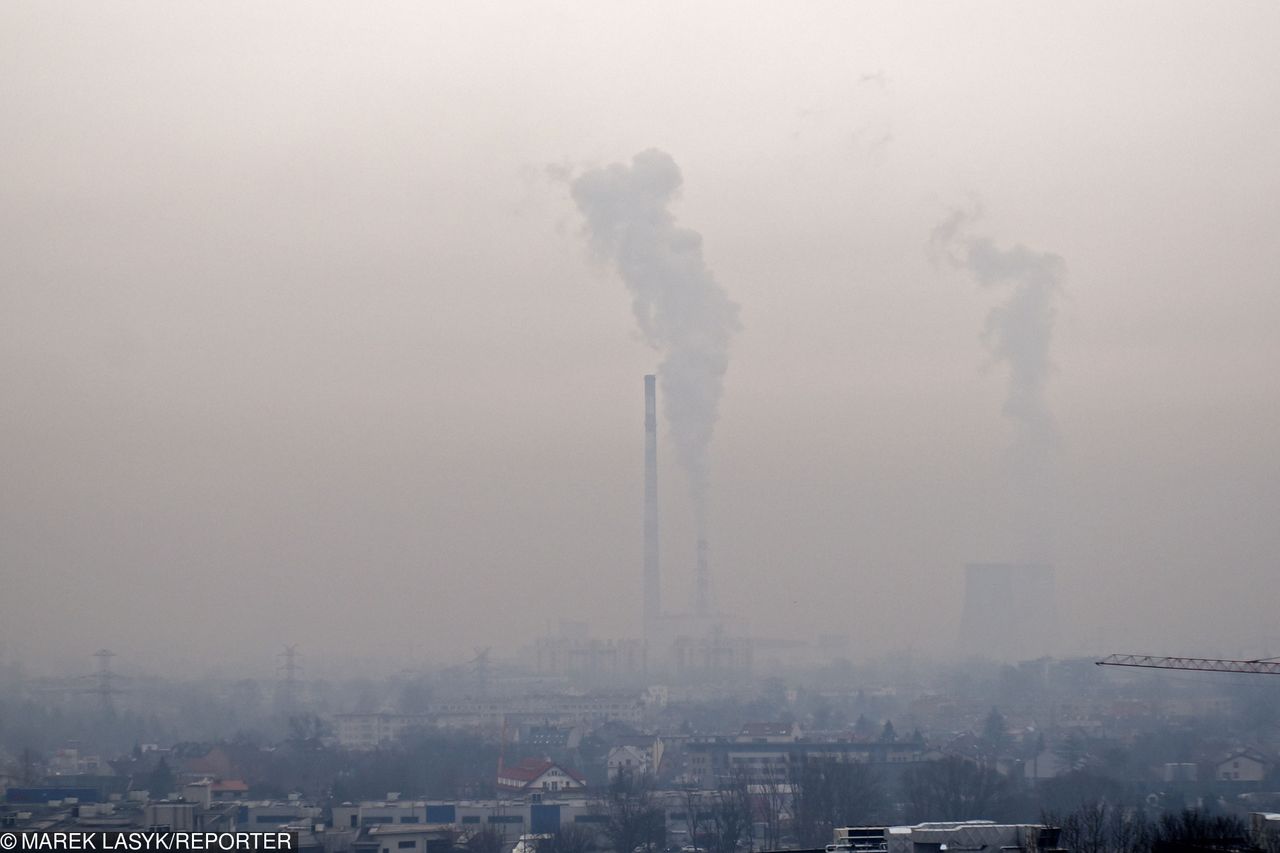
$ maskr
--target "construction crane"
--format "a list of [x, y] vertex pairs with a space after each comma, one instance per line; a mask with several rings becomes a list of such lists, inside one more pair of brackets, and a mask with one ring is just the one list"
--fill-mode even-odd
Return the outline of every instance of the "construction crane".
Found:
[[1280, 675], [1280, 663], [1274, 659], [1235, 660], [1117, 654], [1112, 654], [1095, 663], [1100, 666], [1115, 666], [1221, 672]]

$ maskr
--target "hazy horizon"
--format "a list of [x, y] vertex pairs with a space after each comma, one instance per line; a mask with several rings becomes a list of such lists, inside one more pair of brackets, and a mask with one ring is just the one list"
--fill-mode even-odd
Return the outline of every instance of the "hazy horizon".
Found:
[[[708, 456], [707, 528], [718, 607], [749, 632], [768, 637], [848, 633], [855, 659], [906, 649], [949, 655], [958, 635], [964, 563], [1018, 559], [1027, 500], [1009, 466], [1025, 421], [1008, 416], [1011, 372], [1031, 364], [1036, 415], [1052, 419], [1042, 476], [1050, 523], [1064, 654], [1280, 655], [1266, 592], [1280, 556], [1280, 286], [1280, 58], [1275, 4], [707, 4], [208, 4], [11, 2], [0, 7], [0, 104], [9, 126], [0, 163], [1, 496], [0, 658], [43, 668], [89, 667], [100, 646], [134, 669], [270, 667], [285, 642], [317, 661], [465, 662], [482, 645], [507, 653], [563, 618], [586, 620], [600, 637], [640, 635], [643, 374], [657, 372], [664, 354], [645, 343], [618, 268], [594, 249], [573, 181], [654, 148], [671, 158], [682, 180], [668, 207], [675, 227], [699, 233], [701, 260], [737, 310]], [[977, 211], [966, 247], [1061, 261], [1029, 361], [1011, 361], [989, 319], [1014, 293], [981, 256], [931, 257], [931, 237], [957, 211]], [[659, 432], [664, 605], [689, 607], [696, 532], [689, 493], [665, 417]]]

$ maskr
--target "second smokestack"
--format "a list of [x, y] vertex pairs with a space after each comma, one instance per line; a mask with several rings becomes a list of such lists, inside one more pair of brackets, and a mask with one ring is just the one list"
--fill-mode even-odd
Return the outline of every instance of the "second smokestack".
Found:
[[700, 617], [707, 617], [710, 613], [710, 579], [708, 559], [708, 545], [705, 538], [699, 538], [697, 542], [697, 558], [695, 580], [695, 590], [694, 613]]
[[643, 533], [644, 539], [643, 607], [644, 635], [651, 643], [657, 640], [661, 621], [660, 573], [658, 526], [656, 376], [651, 374], [644, 377], [645, 397], [645, 467]]

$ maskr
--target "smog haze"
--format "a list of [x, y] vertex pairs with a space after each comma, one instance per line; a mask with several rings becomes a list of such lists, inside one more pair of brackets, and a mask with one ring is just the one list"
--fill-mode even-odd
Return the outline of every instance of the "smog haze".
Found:
[[[93, 649], [113, 649], [123, 670], [272, 672], [283, 644], [300, 644], [314, 673], [468, 661], [478, 646], [512, 651], [565, 619], [586, 620], [598, 636], [641, 636], [644, 375], [659, 374], [662, 584], [666, 607], [688, 609], [704, 499], [716, 609], [747, 634], [772, 637], [848, 634], [854, 658], [905, 650], [954, 654], [968, 563], [1035, 560], [1054, 565], [1061, 655], [1125, 651], [1253, 657], [1280, 654], [1270, 595], [1280, 553], [1280, 240], [1280, 9], [1270, 3], [333, 4], [4, 3], [0, 8], [0, 348], [0, 568], [0, 656], [42, 670], [87, 671]], [[704, 294], [707, 326], [645, 329], [645, 277], [673, 269]], [[651, 177], [658, 189], [642, 204], [625, 195]], [[696, 387], [670, 379], [687, 355]], [[613, 216], [641, 223], [617, 243]]]

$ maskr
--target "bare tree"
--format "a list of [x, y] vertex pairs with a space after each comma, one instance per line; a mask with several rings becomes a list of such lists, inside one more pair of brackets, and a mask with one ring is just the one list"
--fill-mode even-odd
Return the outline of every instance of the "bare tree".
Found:
[[503, 833], [490, 826], [477, 830], [470, 835], [465, 842], [465, 847], [468, 853], [502, 853], [506, 845]]
[[818, 846], [831, 842], [834, 827], [870, 822], [881, 816], [885, 810], [886, 798], [878, 773], [866, 763], [824, 757], [811, 761], [804, 761], [797, 769], [792, 780], [795, 832], [803, 844]]
[[692, 788], [682, 791], [681, 800], [684, 808], [685, 822], [690, 838], [690, 844], [699, 847], [708, 847], [708, 836], [711, 830], [711, 800], [714, 793]]
[[772, 780], [748, 787], [744, 779], [740, 786], [743, 796], [751, 807], [753, 835], [757, 822], [760, 828], [760, 844], [764, 850], [776, 850], [780, 848], [784, 825], [789, 819], [793, 811], [792, 783]]
[[1189, 810], [1176, 814], [1166, 814], [1154, 823], [1147, 820], [1141, 811], [1095, 800], [1062, 815], [1045, 813], [1040, 820], [1047, 825], [1061, 827], [1059, 846], [1077, 853], [1157, 853], [1195, 848], [1210, 849], [1228, 845], [1243, 846], [1248, 844], [1246, 827], [1238, 818], [1213, 816]]
[[1136, 809], [1127, 809], [1112, 806], [1109, 811], [1108, 828], [1110, 849], [1116, 853], [1143, 853], [1150, 848], [1150, 825], [1142, 812]]
[[586, 853], [595, 845], [595, 834], [581, 825], [571, 824], [562, 827], [549, 839], [543, 841], [538, 844], [538, 853]]
[[606, 787], [596, 807], [605, 818], [604, 833], [615, 853], [632, 853], [637, 850], [660, 851], [665, 844], [666, 829], [664, 811], [654, 798], [652, 778], [648, 774], [637, 775], [622, 772]]
[[1198, 811], [1187, 809], [1178, 814], [1165, 813], [1151, 829], [1151, 849], [1156, 853], [1161, 851], [1185, 849], [1190, 846], [1213, 847], [1223, 846], [1224, 842], [1232, 844], [1243, 844], [1247, 842], [1248, 831], [1243, 821], [1235, 816], [1211, 816]]
[[706, 836], [706, 847], [710, 853], [734, 853], [740, 845], [752, 846], [753, 836], [753, 805], [749, 786], [743, 778], [735, 784], [726, 785], [711, 795], [709, 815], [709, 830]]
[[1109, 853], [1109, 834], [1108, 807], [1103, 803], [1096, 801], [1085, 805], [1077, 811], [1079, 828], [1077, 846], [1072, 849], [1078, 853]]
[[995, 770], [975, 764], [959, 757], [953, 756], [910, 769], [903, 777], [903, 796], [909, 811], [908, 818], [912, 820], [962, 820], [999, 817], [1007, 804], [1009, 793], [1008, 781]]

